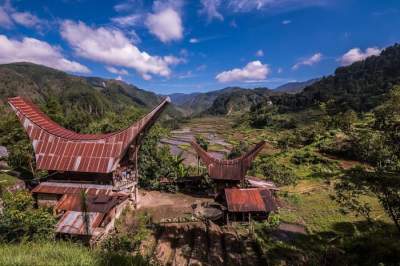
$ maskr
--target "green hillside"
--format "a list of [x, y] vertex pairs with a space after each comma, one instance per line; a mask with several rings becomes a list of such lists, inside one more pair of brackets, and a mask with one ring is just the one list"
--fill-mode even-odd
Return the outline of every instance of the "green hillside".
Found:
[[293, 95], [285, 95], [277, 96], [272, 98], [274, 103], [279, 106], [281, 110], [299, 110], [323, 103], [327, 103], [330, 108], [338, 112], [350, 109], [358, 111], [368, 111], [380, 104], [384, 99], [385, 94], [396, 84], [400, 84], [400, 45], [396, 44], [382, 51], [381, 55], [377, 56], [371, 56], [365, 60], [354, 63], [349, 66], [337, 68], [334, 74], [323, 78], [319, 81], [307, 87], [300, 93]]
[[[127, 106], [131, 106], [143, 109], [150, 109], [155, 106], [160, 102], [162, 98], [154, 93], [142, 90], [132, 85], [127, 84], [121, 81], [90, 77], [89, 78], [70, 75], [64, 72], [43, 66], [30, 63], [16, 63], [0, 65], [0, 101], [4, 103], [7, 98], [19, 95], [31, 99], [40, 104], [48, 103], [50, 98], [60, 105], [64, 114], [67, 116], [75, 110], [83, 112], [97, 118], [103, 116], [106, 112], [111, 111], [118, 112]], [[166, 112], [170, 116], [180, 116], [179, 112], [173, 107]]]

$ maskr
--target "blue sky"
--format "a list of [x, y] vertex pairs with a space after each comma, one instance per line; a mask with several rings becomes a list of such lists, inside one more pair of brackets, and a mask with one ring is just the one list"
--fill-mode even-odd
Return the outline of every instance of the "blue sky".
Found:
[[79, 75], [121, 79], [145, 89], [163, 94], [214, 90], [229, 86], [256, 87], [274, 87], [292, 81], [300, 81], [331, 74], [338, 66], [347, 65], [370, 56], [379, 54], [382, 49], [400, 41], [400, 1], [394, 0], [230, 0], [154, 0], [127, 0], [105, 1], [83, 0], [41, 0], [0, 1], [0, 63], [27, 61], [46, 65]]

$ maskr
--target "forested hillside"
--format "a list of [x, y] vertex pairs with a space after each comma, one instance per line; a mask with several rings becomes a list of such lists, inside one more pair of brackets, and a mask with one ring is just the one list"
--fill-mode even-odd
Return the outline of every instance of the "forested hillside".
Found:
[[225, 90], [220, 93], [214, 100], [211, 106], [202, 113], [208, 115], [229, 115], [235, 112], [239, 111], [244, 112], [249, 111], [252, 106], [269, 101], [269, 96], [275, 94], [274, 92], [266, 88], [247, 89], [239, 88], [230, 88], [229, 90]]
[[334, 74], [324, 78], [310, 86], [306, 87], [301, 93], [293, 95], [285, 95], [272, 97], [274, 104], [278, 105], [281, 110], [299, 110], [307, 108], [320, 103], [328, 103], [328, 108], [335, 112], [339, 112], [351, 109], [358, 111], [368, 111], [382, 103], [387, 92], [396, 84], [400, 84], [400, 45], [396, 44], [387, 48], [378, 56], [371, 56], [365, 60], [354, 63], [349, 66], [337, 68]]
[[[0, 101], [5, 103], [7, 98], [19, 95], [32, 100], [40, 104], [46, 104], [50, 99], [60, 105], [66, 117], [76, 117], [76, 113], [83, 113], [94, 118], [99, 118], [109, 111], [117, 112], [128, 106], [145, 109], [149, 109], [153, 107], [161, 101], [161, 97], [151, 92], [145, 91], [121, 81], [98, 78], [89, 78], [70, 75], [64, 72], [43, 66], [30, 63], [16, 63], [12, 64], [0, 65]], [[171, 116], [180, 116], [179, 112], [172, 107], [167, 113]]]

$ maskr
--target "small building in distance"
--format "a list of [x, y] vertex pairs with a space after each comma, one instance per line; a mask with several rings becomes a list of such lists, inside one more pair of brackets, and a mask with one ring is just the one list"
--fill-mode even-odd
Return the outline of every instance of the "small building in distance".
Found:
[[269, 213], [277, 210], [277, 205], [276, 200], [272, 193], [269, 189], [255, 188], [225, 188], [224, 193], [225, 199], [228, 211], [227, 220], [245, 220], [250, 218], [253, 219], [263, 219], [267, 218]]
[[157, 107], [127, 128], [116, 132], [101, 134], [82, 134], [63, 128], [38, 109], [33, 103], [20, 97], [9, 98], [9, 104], [15, 112], [31, 141], [35, 155], [36, 166], [37, 170], [46, 170], [48, 174], [46, 181], [41, 183], [31, 191], [36, 199], [39, 206], [46, 206], [55, 207], [55, 211], [61, 218], [56, 231], [62, 234], [82, 234], [82, 220], [85, 216], [78, 206], [84, 192], [88, 208], [85, 212], [91, 213], [86, 221], [90, 220], [89, 227], [84, 233], [92, 236], [98, 228], [106, 228], [120, 212], [121, 207], [126, 205], [129, 200], [135, 207], [138, 201], [137, 192], [139, 175], [138, 170], [138, 150], [145, 135], [151, 127], [157, 120], [170, 101], [169, 97], [163, 100]]
[[196, 142], [192, 140], [191, 144], [194, 149], [202, 161], [207, 167], [209, 176], [217, 184], [217, 193], [216, 197], [217, 201], [223, 202], [227, 208], [227, 220], [240, 220], [252, 218], [267, 218], [269, 214], [277, 209], [277, 205], [274, 193], [277, 188], [271, 183], [262, 182], [254, 178], [246, 179], [246, 173], [250, 167], [252, 162], [257, 155], [264, 147], [266, 141], [262, 141], [257, 144], [249, 151], [243, 155], [235, 159], [229, 160], [222, 160], [213, 157]]

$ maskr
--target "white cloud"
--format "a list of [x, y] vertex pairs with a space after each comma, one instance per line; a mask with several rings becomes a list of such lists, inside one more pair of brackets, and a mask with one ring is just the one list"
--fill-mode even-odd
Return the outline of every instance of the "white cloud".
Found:
[[261, 80], [265, 80], [268, 75], [270, 72], [268, 65], [264, 64], [257, 60], [258, 61], [253, 61], [248, 63], [245, 67], [241, 69], [237, 68], [219, 73], [216, 77], [218, 81], [223, 83], [227, 82], [240, 81], [247, 81], [251, 80], [256, 81]]
[[116, 77], [115, 80], [122, 81], [123, 81], [122, 75], [121, 77], [120, 75]]
[[141, 0], [125, 0], [117, 4], [113, 7], [116, 12], [124, 12], [129, 11], [135, 8], [141, 7], [143, 3], [142, 2]]
[[34, 15], [28, 12], [16, 12], [11, 15], [14, 21], [17, 23], [26, 27], [32, 28], [35, 27], [40, 27], [43, 22], [37, 17]]
[[13, 7], [12, 6], [10, 1], [5, 1], [4, 5], [0, 7], [0, 27], [6, 28], [10, 28], [17, 24], [30, 28], [35, 28], [40, 29], [47, 24], [47, 21], [39, 19], [38, 17], [29, 12], [19, 12]]
[[257, 51], [255, 55], [258, 57], [260, 57], [264, 56], [264, 54], [263, 49], [262, 51], [261, 49]]
[[310, 57], [299, 62], [295, 64], [292, 68], [294, 70], [298, 69], [301, 66], [311, 66], [321, 61], [322, 57], [322, 54], [320, 53], [316, 53]]
[[87, 67], [77, 62], [66, 59], [61, 53], [59, 48], [56, 48], [45, 42], [32, 38], [25, 37], [21, 41], [10, 39], [4, 35], [0, 35], [0, 63], [24, 62], [30, 62], [44, 65], [68, 72], [85, 73], [89, 73], [90, 71]]
[[346, 66], [358, 61], [365, 60], [367, 57], [380, 55], [381, 51], [379, 48], [373, 47], [371, 48], [367, 48], [364, 52], [360, 49], [359, 48], [355, 48], [351, 49], [341, 57], [340, 61], [342, 65]]
[[306, 7], [311, 6], [320, 6], [330, 1], [324, 0], [230, 0], [227, 6], [235, 12], [248, 12], [254, 10], [282, 11], [288, 10], [292, 10]]
[[71, 46], [78, 55], [98, 62], [102, 62], [109, 65], [126, 67], [134, 69], [146, 80], [151, 79], [151, 75], [157, 75], [165, 77], [169, 77], [171, 73], [170, 66], [183, 62], [182, 60], [173, 56], [153, 56], [144, 51], [140, 51], [121, 31], [104, 27], [92, 28], [81, 22], [77, 23], [66, 19], [61, 26], [61, 35]]
[[111, 21], [123, 27], [128, 27], [137, 25], [140, 21], [142, 17], [140, 14], [132, 14], [130, 15], [117, 17], [111, 18]]
[[12, 27], [13, 23], [8, 13], [5, 9], [5, 8], [0, 6], [0, 27], [7, 28], [8, 28]]
[[163, 42], [168, 42], [182, 39], [183, 35], [183, 28], [181, 18], [178, 12], [171, 8], [168, 8], [152, 14], [148, 14], [145, 24], [148, 28], [151, 33], [157, 37]]
[[293, 22], [290, 20], [283, 20], [282, 23], [283, 25], [287, 25]]
[[224, 18], [220, 12], [218, 10], [219, 6], [220, 6], [222, 1], [220, 0], [201, 0], [202, 8], [203, 9], [199, 10], [199, 14], [205, 14], [207, 18], [208, 21], [213, 21], [211, 20], [216, 19], [222, 21], [224, 20]]
[[200, 42], [199, 39], [195, 38], [191, 38], [189, 41], [189, 42], [194, 44], [195, 43], [199, 43]]
[[109, 71], [111, 73], [121, 75], [128, 75], [129, 73], [124, 69], [118, 69], [114, 67], [110, 66], [106, 66], [108, 67], [105, 67], [107, 71]]

